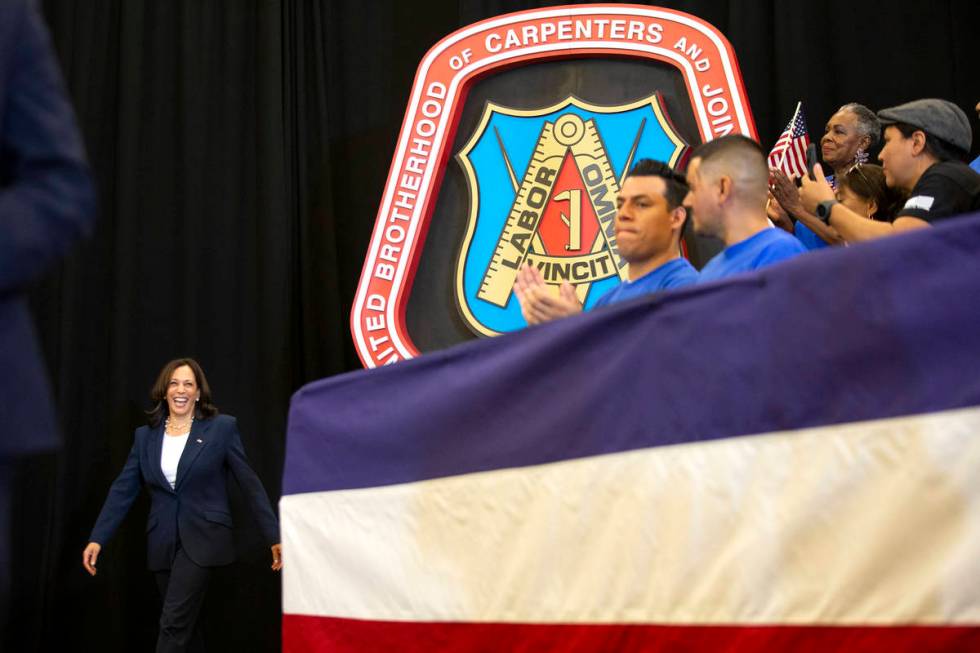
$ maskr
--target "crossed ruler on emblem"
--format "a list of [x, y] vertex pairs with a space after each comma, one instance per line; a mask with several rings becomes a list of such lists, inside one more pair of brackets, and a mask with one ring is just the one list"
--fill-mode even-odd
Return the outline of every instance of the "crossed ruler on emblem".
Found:
[[[574, 113], [565, 113], [553, 122], [545, 122], [520, 186], [498, 132], [497, 137], [516, 196], [477, 294], [478, 298], [501, 307], [506, 306], [519, 270], [525, 262], [539, 269], [549, 285], [556, 288], [564, 281], [574, 284], [579, 300], [584, 302], [592, 283], [613, 276], [626, 280], [626, 263], [619, 254], [615, 234], [616, 198], [620, 187], [593, 119], [584, 120]], [[628, 169], [636, 149], [635, 142], [625, 168]]]

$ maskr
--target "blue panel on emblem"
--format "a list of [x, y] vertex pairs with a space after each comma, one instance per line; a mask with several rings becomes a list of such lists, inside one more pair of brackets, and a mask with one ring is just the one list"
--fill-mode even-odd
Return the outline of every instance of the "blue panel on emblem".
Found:
[[525, 263], [538, 267], [556, 289], [564, 280], [573, 284], [586, 309], [625, 278], [625, 262], [620, 259], [613, 231], [615, 198], [628, 167], [640, 159], [649, 158], [676, 165], [686, 146], [671, 125], [658, 94], [627, 105], [603, 107], [587, 104], [573, 98], [537, 111], [514, 110], [488, 103], [481, 122], [457, 157], [469, 182], [470, 216], [456, 271], [457, 304], [466, 323], [479, 334], [491, 335], [518, 330], [527, 326], [511, 290], [519, 267]]

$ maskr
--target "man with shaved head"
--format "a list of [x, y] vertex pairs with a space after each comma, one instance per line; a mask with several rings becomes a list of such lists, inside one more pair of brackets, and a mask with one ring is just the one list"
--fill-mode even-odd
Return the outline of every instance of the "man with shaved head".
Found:
[[717, 237], [725, 243], [726, 248], [709, 261], [701, 271], [700, 282], [706, 282], [757, 269], [791, 258], [806, 251], [800, 241], [784, 231], [773, 227], [767, 217], [765, 209], [767, 198], [769, 172], [764, 152], [755, 141], [740, 135], [730, 135], [704, 143], [693, 152], [687, 171], [689, 192], [683, 203], [691, 213], [695, 231], [702, 235]]

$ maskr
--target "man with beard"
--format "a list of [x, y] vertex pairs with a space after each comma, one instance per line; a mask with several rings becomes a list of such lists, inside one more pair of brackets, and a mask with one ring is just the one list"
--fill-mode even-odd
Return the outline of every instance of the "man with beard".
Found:
[[800, 241], [783, 230], [772, 227], [766, 215], [769, 171], [764, 154], [758, 143], [742, 135], [730, 135], [701, 144], [693, 153], [686, 173], [690, 191], [683, 203], [692, 213], [694, 227], [697, 234], [718, 237], [727, 246], [701, 269], [700, 282], [706, 282], [757, 269], [791, 258], [806, 251]]

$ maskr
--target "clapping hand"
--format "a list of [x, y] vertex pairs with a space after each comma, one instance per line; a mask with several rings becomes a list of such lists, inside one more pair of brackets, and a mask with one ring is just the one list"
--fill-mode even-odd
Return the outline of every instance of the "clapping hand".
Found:
[[561, 284], [557, 297], [545, 282], [539, 270], [525, 263], [520, 270], [514, 285], [514, 291], [521, 306], [522, 314], [529, 325], [533, 325], [576, 314], [582, 312], [582, 305], [575, 293], [573, 286], [566, 282]]
[[766, 214], [773, 224], [791, 233], [793, 232], [793, 222], [787, 213], [773, 196], [770, 191], [766, 205]]
[[794, 182], [783, 171], [776, 169], [771, 169], [770, 174], [771, 183], [770, 190], [771, 194], [786, 213], [792, 216], [798, 216], [804, 209], [799, 193]]

